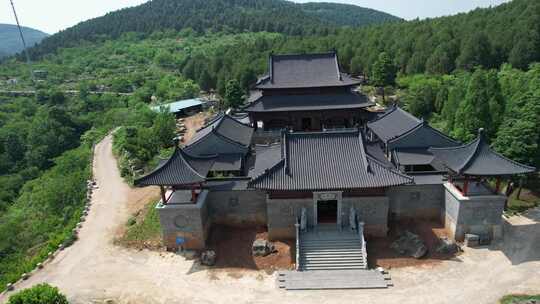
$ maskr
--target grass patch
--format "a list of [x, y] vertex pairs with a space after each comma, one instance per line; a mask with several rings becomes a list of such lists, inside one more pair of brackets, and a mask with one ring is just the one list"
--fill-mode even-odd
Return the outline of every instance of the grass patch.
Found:
[[502, 298], [499, 302], [501, 304], [522, 304], [529, 303], [533, 301], [540, 302], [540, 295], [507, 295]]
[[158, 202], [154, 202], [149, 204], [142, 210], [128, 220], [126, 224], [126, 230], [123, 236], [117, 240], [121, 245], [132, 248], [143, 249], [158, 249], [162, 248], [161, 235], [161, 228], [158, 213], [155, 207]]
[[523, 187], [519, 200], [517, 197], [517, 188], [509, 198], [508, 205], [507, 213], [512, 215], [524, 212], [530, 209], [540, 206], [540, 193], [531, 190]]

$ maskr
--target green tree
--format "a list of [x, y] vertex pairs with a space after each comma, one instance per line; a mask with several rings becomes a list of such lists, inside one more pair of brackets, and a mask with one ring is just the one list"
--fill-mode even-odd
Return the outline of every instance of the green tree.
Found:
[[199, 85], [201, 89], [205, 91], [209, 91], [216, 86], [213, 79], [207, 69], [203, 69], [203, 70], [200, 75], [198, 82]]
[[159, 50], [156, 55], [155, 54], [154, 60], [156, 64], [162, 67], [171, 67], [174, 63], [174, 58], [172, 54], [169, 51], [165, 50]]
[[32, 287], [21, 291], [13, 295], [9, 299], [8, 304], [68, 304], [67, 298], [56, 288], [44, 283]]
[[160, 147], [165, 148], [172, 146], [173, 140], [176, 135], [176, 125], [175, 118], [173, 114], [169, 113], [167, 109], [165, 109], [157, 114], [154, 120], [152, 129], [153, 133], [153, 137], [159, 145]]
[[487, 73], [486, 78], [486, 85], [487, 93], [489, 97], [489, 106], [492, 124], [490, 137], [494, 136], [498, 130], [502, 122], [504, 117], [505, 107], [505, 102], [504, 98], [502, 94], [501, 87], [499, 83], [498, 74], [496, 70], [492, 70]]
[[528, 164], [540, 166], [540, 89], [533, 93], [529, 92], [517, 99], [509, 110], [497, 134], [494, 144], [496, 150], [511, 159]]
[[386, 52], [381, 52], [377, 60], [374, 64], [372, 68], [371, 82], [372, 82], [374, 86], [381, 88], [382, 90], [383, 101], [386, 101], [385, 96], [385, 87], [395, 84], [396, 74], [396, 69], [390, 58]]
[[233, 79], [228, 81], [226, 86], [224, 99], [226, 107], [236, 108], [242, 105], [243, 103], [243, 97], [244, 93], [237, 80]]
[[479, 128], [485, 128], [490, 135], [492, 127], [489, 104], [489, 98], [487, 90], [486, 75], [485, 70], [479, 69], [473, 73], [470, 81], [465, 98], [461, 103], [456, 113], [453, 135], [457, 138], [464, 142], [472, 141], [476, 136]]
[[462, 51], [460, 55], [457, 59], [457, 66], [462, 69], [471, 70], [477, 66], [481, 66], [485, 68], [488, 68], [492, 66], [492, 51], [491, 44], [487, 35], [483, 32], [476, 32], [469, 36], [465, 41], [462, 47]]

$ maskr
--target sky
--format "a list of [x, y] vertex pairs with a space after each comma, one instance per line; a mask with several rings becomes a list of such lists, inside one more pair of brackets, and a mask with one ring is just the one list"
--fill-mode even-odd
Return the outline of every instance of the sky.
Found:
[[[51, 34], [72, 26], [82, 21], [101, 16], [108, 12], [127, 7], [138, 5], [148, 0], [13, 0], [16, 7], [21, 25], [31, 27]], [[332, 2], [347, 3], [380, 10], [408, 20], [419, 18], [436, 17], [469, 11], [477, 7], [486, 7], [492, 5], [498, 5], [509, 0], [322, 0], [295, 0], [295, 2]], [[15, 23], [9, 0], [0, 0], [0, 23], [16, 24]]]

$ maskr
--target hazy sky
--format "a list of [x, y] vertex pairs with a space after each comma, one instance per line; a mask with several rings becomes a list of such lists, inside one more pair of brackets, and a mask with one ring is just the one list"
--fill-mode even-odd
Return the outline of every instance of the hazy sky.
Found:
[[[35, 28], [50, 33], [54, 33], [60, 30], [67, 28], [85, 20], [103, 15], [108, 12], [122, 8], [137, 5], [145, 2], [148, 0], [13, 0], [22, 25]], [[502, 3], [509, 0], [326, 0], [322, 1], [316, 0], [298, 0], [295, 2], [333, 2], [348, 3], [379, 10], [407, 19], [434, 17], [453, 14], [468, 11], [477, 7], [485, 7]], [[0, 0], [0, 23], [16, 23], [8, 0]]]

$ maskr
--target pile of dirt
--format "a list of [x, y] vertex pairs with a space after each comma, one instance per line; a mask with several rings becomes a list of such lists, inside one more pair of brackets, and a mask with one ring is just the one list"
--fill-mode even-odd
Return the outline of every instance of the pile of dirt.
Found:
[[[419, 221], [411, 220], [407, 221], [395, 222], [391, 224], [388, 237], [384, 238], [371, 238], [367, 240], [368, 262], [370, 267], [375, 267], [379, 266], [387, 269], [414, 266], [434, 266], [441, 263], [442, 261], [454, 258], [457, 254], [449, 254], [437, 253], [436, 250], [440, 244], [440, 239], [447, 237], [447, 234], [444, 228], [440, 223], [433, 221]], [[423, 241], [428, 249], [427, 255], [420, 259], [401, 255], [391, 248], [391, 244], [405, 231], [410, 231], [419, 236]]]
[[264, 270], [270, 273], [276, 270], [285, 269], [292, 269], [295, 258], [294, 247], [294, 240], [273, 242], [277, 252], [264, 257], [260, 255], [256, 257], [252, 256], [252, 244], [257, 239], [264, 239], [268, 240], [268, 234], [265, 228], [261, 227], [252, 227], [240, 228], [217, 225], [212, 228], [208, 244], [208, 248], [215, 251], [217, 255], [217, 260], [214, 268], [222, 268], [224, 269], [231, 268], [251, 270]]

